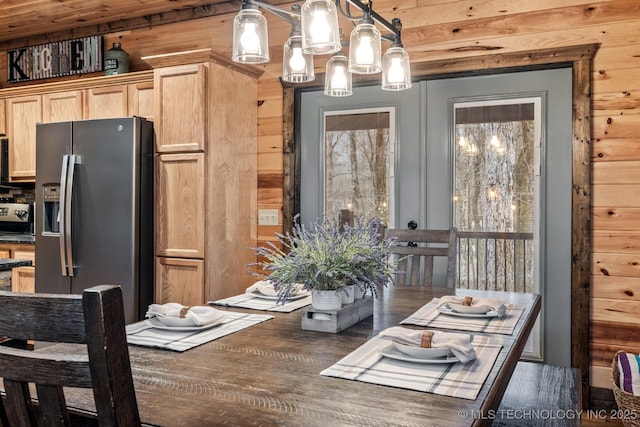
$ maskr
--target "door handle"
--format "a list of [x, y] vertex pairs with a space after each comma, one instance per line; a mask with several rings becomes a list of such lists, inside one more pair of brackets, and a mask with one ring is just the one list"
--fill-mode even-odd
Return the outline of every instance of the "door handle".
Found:
[[60, 257], [62, 276], [68, 276], [68, 264], [66, 255], [67, 253], [65, 245], [66, 245], [66, 208], [67, 186], [69, 155], [63, 155], [61, 166], [60, 187], [60, 206], [58, 214], [59, 218], [59, 237]]
[[68, 173], [67, 178], [68, 193], [65, 202], [65, 208], [66, 212], [65, 217], [65, 228], [66, 250], [67, 254], [66, 257], [68, 265], [68, 276], [72, 277], [75, 276], [74, 271], [73, 246], [72, 226], [73, 222], [72, 206], [73, 194], [74, 178], [75, 166], [79, 159], [78, 155], [68, 155], [69, 159]]
[[[410, 220], [407, 225], [407, 227], [411, 230], [413, 230], [417, 229], [418, 225], [418, 223], [414, 220]], [[412, 247], [417, 247], [418, 245], [414, 242], [409, 242], [408, 241], [407, 246]]]

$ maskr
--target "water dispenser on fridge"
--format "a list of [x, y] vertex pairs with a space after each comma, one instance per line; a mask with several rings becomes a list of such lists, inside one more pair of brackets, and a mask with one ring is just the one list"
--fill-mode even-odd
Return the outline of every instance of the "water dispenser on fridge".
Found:
[[59, 234], [60, 216], [60, 184], [45, 184], [43, 187], [43, 199], [44, 207], [42, 211], [44, 213], [43, 222], [43, 233], [48, 234]]

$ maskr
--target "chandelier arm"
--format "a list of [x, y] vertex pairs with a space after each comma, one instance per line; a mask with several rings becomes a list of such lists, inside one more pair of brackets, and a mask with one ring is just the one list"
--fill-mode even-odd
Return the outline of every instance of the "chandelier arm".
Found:
[[395, 28], [393, 24], [389, 22], [377, 13], [370, 8], [370, 7], [359, 0], [346, 0], [346, 1], [362, 10], [364, 12], [368, 12], [373, 19], [389, 31], [397, 36], [400, 34], [399, 29]]
[[300, 28], [300, 12], [294, 10], [288, 11], [269, 4], [258, 0], [244, 0], [243, 7], [248, 6], [257, 6], [262, 8], [268, 11], [282, 19], [290, 23], [295, 28]]
[[341, 0], [335, 0], [336, 7], [341, 16], [352, 22], [358, 21], [362, 19], [364, 15], [356, 17], [352, 16], [350, 9], [350, 4], [347, 0], [346, 2], [345, 0], [346, 10], [342, 8]]

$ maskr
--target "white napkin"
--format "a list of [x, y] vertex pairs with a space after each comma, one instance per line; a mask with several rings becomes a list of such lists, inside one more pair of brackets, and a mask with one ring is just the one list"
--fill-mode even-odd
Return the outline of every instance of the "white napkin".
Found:
[[[446, 333], [438, 331], [434, 331], [431, 343], [432, 348], [449, 348], [458, 359], [463, 363], [476, 359], [476, 355], [475, 350], [468, 336], [469, 335]], [[423, 330], [417, 330], [394, 326], [379, 333], [379, 337], [384, 339], [411, 346], [420, 347], [422, 339]]]
[[[225, 314], [221, 311], [209, 306], [192, 306], [194, 307], [189, 307], [185, 314], [185, 318], [189, 319], [197, 326], [206, 325], [219, 319], [219, 318]], [[180, 318], [180, 314], [183, 308], [188, 308], [178, 303], [167, 303], [165, 304], [151, 304], [145, 316], [149, 318], [156, 316], [171, 317]]]
[[[500, 299], [481, 298], [473, 297], [472, 302], [472, 306], [476, 307], [481, 306], [487, 306], [489, 310], [488, 314], [492, 313], [496, 313], [497, 317], [503, 317], [506, 312], [506, 307]], [[463, 296], [444, 296], [439, 298], [438, 307], [444, 306], [450, 309], [449, 303], [459, 304], [463, 304], [465, 297]]]
[[[256, 292], [256, 291], [266, 296], [278, 296], [278, 292], [274, 288], [273, 283], [269, 280], [259, 280], [245, 290], [246, 293]], [[291, 296], [296, 295], [301, 289], [302, 291], [303, 284], [295, 283], [291, 285], [292, 289]], [[280, 289], [284, 289], [284, 284]]]

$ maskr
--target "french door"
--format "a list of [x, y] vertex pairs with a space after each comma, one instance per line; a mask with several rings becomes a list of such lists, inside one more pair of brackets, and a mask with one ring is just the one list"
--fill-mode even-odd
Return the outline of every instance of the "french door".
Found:
[[[355, 89], [353, 97], [329, 98], [318, 92], [303, 92], [301, 98], [301, 127], [298, 139], [301, 143], [301, 218], [304, 223], [346, 208], [358, 214], [380, 218], [392, 228], [405, 228], [412, 220], [420, 228], [447, 228], [455, 225], [463, 235], [485, 234], [522, 237], [529, 246], [478, 245], [460, 240], [458, 286], [471, 287], [468, 282], [473, 278], [478, 287], [492, 289], [523, 290], [543, 294], [542, 314], [525, 351], [527, 356], [555, 364], [570, 366], [571, 166], [571, 69], [548, 70], [424, 81], [416, 83], [410, 91], [391, 93], [371, 87]], [[495, 260], [519, 258], [521, 264], [507, 268], [499, 267]], [[514, 288], [520, 281], [526, 288]]]

